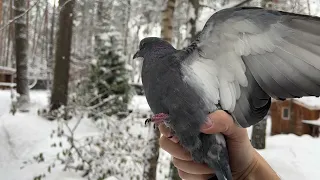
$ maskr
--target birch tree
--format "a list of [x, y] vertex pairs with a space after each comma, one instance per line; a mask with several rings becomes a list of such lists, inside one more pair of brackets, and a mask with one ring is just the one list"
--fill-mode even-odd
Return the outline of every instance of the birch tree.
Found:
[[[161, 32], [161, 37], [165, 40], [171, 43], [173, 38], [173, 30], [172, 32], [173, 26], [173, 16], [175, 8], [176, 0], [168, 0], [166, 9], [162, 12]], [[179, 178], [179, 176], [177, 170], [174, 166], [172, 162], [170, 162], [170, 175], [169, 175], [172, 180], [178, 180]], [[158, 131], [157, 133], [158, 139], [160, 136]], [[155, 145], [158, 146], [158, 145], [159, 144]]]
[[161, 30], [161, 37], [165, 40], [169, 42], [171, 42], [173, 37], [173, 30], [172, 32], [173, 26], [173, 17], [175, 6], [176, 0], [169, 0], [167, 1], [167, 5], [166, 7], [162, 13]]

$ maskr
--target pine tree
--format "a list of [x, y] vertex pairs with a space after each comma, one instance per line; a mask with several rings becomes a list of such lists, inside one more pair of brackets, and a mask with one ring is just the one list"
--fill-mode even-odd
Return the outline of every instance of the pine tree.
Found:
[[129, 99], [129, 92], [128, 75], [126, 66], [125, 61], [125, 57], [123, 54], [122, 43], [121, 35], [117, 29], [109, 23], [108, 18], [109, 13], [110, 9], [104, 7], [103, 3], [99, 2], [97, 10], [98, 26], [98, 32], [95, 38], [96, 43], [95, 52], [96, 59], [94, 63], [91, 64], [90, 88], [93, 92], [94, 98], [97, 100], [92, 101], [91, 106], [95, 106], [101, 112], [103, 112], [108, 115], [121, 114], [118, 112], [124, 112], [127, 110], [127, 106]]

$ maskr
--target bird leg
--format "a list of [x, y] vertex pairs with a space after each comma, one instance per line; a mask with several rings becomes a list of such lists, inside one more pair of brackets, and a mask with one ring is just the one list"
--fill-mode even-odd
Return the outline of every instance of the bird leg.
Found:
[[146, 125], [150, 123], [151, 122], [155, 123], [153, 124], [157, 126], [159, 125], [169, 118], [169, 115], [164, 113], [159, 113], [154, 115], [150, 118], [146, 119], [145, 124]]

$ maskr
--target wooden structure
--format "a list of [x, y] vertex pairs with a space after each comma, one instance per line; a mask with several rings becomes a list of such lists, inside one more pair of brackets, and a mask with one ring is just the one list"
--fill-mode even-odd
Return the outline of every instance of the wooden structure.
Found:
[[320, 98], [314, 97], [302, 97], [304, 98], [299, 98], [281, 101], [274, 100], [271, 105], [270, 111], [271, 111], [272, 124], [271, 131], [271, 135], [282, 134], [287, 134], [292, 133], [298, 135], [308, 134], [314, 137], [319, 137], [320, 126], [320, 122], [319, 118], [320, 114]]
[[0, 66], [0, 89], [8, 89], [13, 86], [14, 86], [15, 76], [15, 72], [16, 72], [14, 68], [12, 68]]

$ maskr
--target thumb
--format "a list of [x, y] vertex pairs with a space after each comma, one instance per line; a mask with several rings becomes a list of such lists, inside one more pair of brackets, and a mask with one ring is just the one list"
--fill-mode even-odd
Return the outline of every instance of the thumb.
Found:
[[210, 134], [221, 133], [225, 135], [232, 135], [236, 127], [236, 125], [235, 125], [232, 117], [224, 111], [222, 110], [218, 110], [208, 115], [207, 121], [203, 124], [200, 130], [204, 133], [206, 134]]

